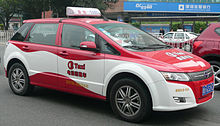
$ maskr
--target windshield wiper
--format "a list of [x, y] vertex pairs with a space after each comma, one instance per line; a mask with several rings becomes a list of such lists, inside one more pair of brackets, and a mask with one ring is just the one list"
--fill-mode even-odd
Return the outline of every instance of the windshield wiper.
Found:
[[156, 44], [151, 44], [153, 45], [145, 46], [139, 46], [135, 45], [127, 46], [122, 46], [125, 48], [129, 48], [141, 50], [146, 49], [152, 49], [165, 48], [172, 48], [172, 47], [168, 45]]
[[155, 47], [145, 46], [147, 47], [141, 46], [131, 45], [133, 46], [122, 46], [125, 48], [129, 48], [141, 50], [146, 49], [155, 49]]
[[166, 45], [164, 45], [162, 44], [152, 44], [147, 47], [149, 47], [162, 48], [166, 47], [171, 48], [173, 48], [169, 45], [164, 44]]
[[142, 47], [134, 45], [129, 45], [131, 46], [122, 46], [125, 48], [129, 48], [138, 49], [142, 49]]

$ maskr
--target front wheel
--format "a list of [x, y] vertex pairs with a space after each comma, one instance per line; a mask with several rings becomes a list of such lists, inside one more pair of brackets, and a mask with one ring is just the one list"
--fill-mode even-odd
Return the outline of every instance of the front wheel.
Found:
[[215, 81], [214, 88], [218, 90], [220, 90], [220, 62], [216, 61], [211, 61], [208, 63], [210, 63], [214, 73]]
[[150, 94], [148, 90], [140, 83], [139, 82], [132, 79], [124, 78], [126, 79], [121, 79], [116, 82], [113, 86], [110, 93], [110, 101], [113, 112], [122, 119], [127, 121], [134, 122], [139, 122], [143, 120], [145, 118], [150, 115], [152, 110], [152, 106]]
[[12, 65], [9, 71], [9, 85], [11, 89], [14, 93], [18, 95], [22, 95], [22, 96], [30, 94], [33, 89], [33, 86], [29, 84], [29, 78], [26, 70], [24, 66], [18, 63], [16, 63]]

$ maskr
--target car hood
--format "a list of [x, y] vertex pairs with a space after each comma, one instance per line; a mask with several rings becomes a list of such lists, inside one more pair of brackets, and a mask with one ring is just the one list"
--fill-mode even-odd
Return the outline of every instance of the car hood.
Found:
[[142, 61], [142, 64], [152, 67], [160, 71], [175, 72], [195, 72], [202, 71], [206, 70], [210, 68], [210, 64], [201, 58], [192, 54], [188, 52], [183, 51], [179, 49], [170, 49], [166, 50], [162, 50], [149, 52], [133, 52], [140, 57], [141, 57]]

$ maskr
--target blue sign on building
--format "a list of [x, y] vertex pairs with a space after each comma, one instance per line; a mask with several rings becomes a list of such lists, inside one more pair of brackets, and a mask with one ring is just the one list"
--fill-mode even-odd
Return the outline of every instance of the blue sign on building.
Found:
[[201, 3], [177, 3], [159, 2], [133, 2], [125, 1], [124, 4], [124, 11], [137, 11], [142, 12], [146, 11], [151, 12], [184, 12], [199, 13], [220, 13], [220, 4]]

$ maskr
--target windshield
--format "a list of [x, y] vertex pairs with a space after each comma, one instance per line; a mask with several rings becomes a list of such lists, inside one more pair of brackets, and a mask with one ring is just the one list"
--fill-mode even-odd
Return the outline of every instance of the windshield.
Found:
[[102, 32], [118, 44], [123, 47], [127, 49], [137, 50], [158, 49], [166, 48], [170, 48], [171, 47], [167, 45], [162, 42], [156, 38], [147, 33], [128, 24], [114, 23], [106, 23], [104, 24], [94, 24], [93, 26], [100, 30]]

